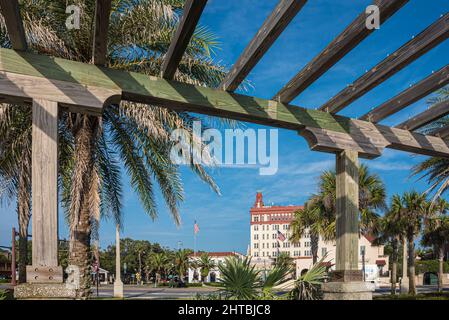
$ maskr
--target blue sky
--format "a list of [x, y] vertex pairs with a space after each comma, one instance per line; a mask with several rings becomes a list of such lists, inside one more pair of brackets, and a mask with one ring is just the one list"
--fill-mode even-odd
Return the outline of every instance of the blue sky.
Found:
[[[181, 241], [183, 247], [193, 247], [193, 223], [196, 218], [200, 227], [197, 242], [197, 250], [246, 252], [249, 241], [249, 209], [254, 202], [256, 190], [263, 191], [265, 203], [284, 204], [302, 204], [316, 188], [316, 182], [321, 171], [333, 168], [335, 156], [328, 154], [310, 151], [304, 139], [295, 132], [279, 129], [279, 171], [274, 176], [260, 176], [259, 171], [253, 168], [216, 168], [210, 171], [221, 189], [222, 195], [218, 196], [186, 168], [181, 168], [185, 192], [185, 201], [181, 206], [182, 226], [176, 228], [159, 194], [159, 218], [153, 222], [142, 210], [136, 196], [129, 187], [129, 181], [125, 179], [124, 209], [125, 215], [124, 236], [157, 242], [175, 249]], [[308, 62], [316, 55], [373, 1], [367, 0], [310, 0], [248, 77], [255, 87], [248, 94], [269, 99]], [[391, 18], [295, 100], [293, 104], [316, 109], [346, 86], [428, 26], [449, 10], [449, 2], [445, 0], [413, 0]], [[277, 0], [258, 1], [254, 0], [210, 0], [200, 22], [208, 27], [218, 36], [222, 48], [216, 52], [215, 60], [230, 67], [276, 5]], [[446, 41], [343, 110], [341, 114], [353, 117], [358, 117], [442, 67], [449, 62], [449, 41]], [[428, 186], [410, 175], [410, 168], [425, 158], [387, 149], [381, 158], [367, 162], [372, 171], [380, 175], [386, 184], [389, 197], [393, 194], [413, 189], [424, 191]], [[10, 227], [17, 224], [14, 206], [0, 208], [0, 245], [10, 245]], [[394, 125], [427, 108], [425, 98], [381, 123]], [[114, 241], [114, 225], [106, 220], [102, 225], [100, 234], [102, 248]], [[60, 223], [60, 237], [67, 237], [67, 229], [61, 216]], [[265, 127], [248, 124], [249, 129]]]

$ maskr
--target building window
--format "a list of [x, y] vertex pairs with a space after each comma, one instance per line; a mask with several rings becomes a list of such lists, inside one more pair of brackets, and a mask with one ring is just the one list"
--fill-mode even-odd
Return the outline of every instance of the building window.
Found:
[[311, 256], [311, 251], [309, 250], [305, 250], [305, 256]]
[[254, 231], [258, 231], [259, 229], [258, 230], [258, 225], [254, 225]]
[[305, 247], [310, 247], [311, 246], [311, 242], [307, 241], [305, 243]]
[[326, 256], [327, 252], [327, 248], [322, 248], [321, 251], [323, 257]]
[[255, 242], [254, 247], [256, 250], [259, 246], [259, 244], [257, 243], [256, 244]]
[[254, 222], [259, 222], [259, 217], [255, 216], [254, 218]]
[[259, 239], [258, 234], [254, 234], [254, 240], [258, 240]]
[[363, 244], [363, 246], [360, 246], [360, 255], [362, 255], [366, 254], [366, 248]]
[[295, 243], [294, 242], [294, 247], [297, 248], [301, 247], [301, 243], [299, 242]]
[[258, 251], [257, 253], [256, 251], [254, 254], [255, 257], [258, 257], [259, 255]]

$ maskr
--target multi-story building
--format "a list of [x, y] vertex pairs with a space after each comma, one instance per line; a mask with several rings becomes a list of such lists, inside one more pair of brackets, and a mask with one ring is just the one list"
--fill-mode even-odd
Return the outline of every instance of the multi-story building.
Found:
[[[258, 269], [268, 269], [273, 263], [275, 259], [281, 252], [285, 252], [296, 261], [297, 276], [311, 267], [312, 263], [311, 240], [307, 230], [302, 238], [296, 243], [292, 243], [289, 239], [291, 234], [290, 225], [294, 217], [294, 213], [298, 210], [303, 208], [303, 206], [268, 206], [264, 205], [262, 192], [258, 192], [256, 196], [256, 200], [253, 206], [250, 210], [250, 246], [248, 254], [252, 257], [252, 260]], [[367, 275], [376, 273], [384, 274], [388, 266], [388, 257], [384, 255], [383, 246], [376, 246], [371, 243], [373, 239], [369, 236], [361, 236], [359, 243], [359, 256], [360, 268], [362, 268], [362, 251], [364, 251], [365, 269]], [[326, 262], [332, 269], [335, 262], [335, 242], [325, 242], [320, 237], [318, 245], [318, 259], [326, 255]]]

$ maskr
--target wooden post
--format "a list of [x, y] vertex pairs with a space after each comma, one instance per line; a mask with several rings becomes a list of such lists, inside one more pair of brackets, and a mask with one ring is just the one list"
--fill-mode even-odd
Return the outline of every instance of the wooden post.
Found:
[[62, 268], [58, 266], [58, 190], [57, 186], [58, 170], [58, 103], [51, 101], [38, 99], [34, 99], [32, 106], [32, 199], [32, 266], [27, 266], [27, 281], [33, 283], [41, 283], [62, 282]]
[[322, 285], [323, 297], [326, 300], [371, 300], [373, 288], [363, 280], [363, 274], [358, 265], [359, 249], [359, 172], [358, 155], [357, 151], [351, 150], [345, 150], [337, 154], [336, 159], [336, 234], [337, 238], [336, 243], [336, 270], [332, 273], [331, 281]]
[[359, 229], [359, 192], [358, 183], [359, 179], [358, 164], [358, 154], [354, 151], [346, 150], [336, 155], [336, 231], [337, 235], [336, 248], [336, 273], [337, 277], [344, 281], [357, 281], [361, 280], [361, 273], [358, 267], [358, 251]]

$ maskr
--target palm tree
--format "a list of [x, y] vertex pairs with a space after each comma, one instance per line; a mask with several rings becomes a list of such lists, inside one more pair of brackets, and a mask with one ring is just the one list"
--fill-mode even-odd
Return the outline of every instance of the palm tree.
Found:
[[[178, 205], [183, 198], [183, 191], [177, 167], [170, 162], [169, 152], [171, 148], [170, 131], [177, 128], [191, 129], [191, 125], [195, 118], [185, 113], [176, 112], [153, 106], [149, 107], [134, 103], [123, 102], [119, 105], [106, 106], [102, 117], [68, 113], [62, 113], [60, 121], [65, 136], [72, 147], [66, 164], [61, 170], [62, 200], [70, 227], [70, 263], [80, 266], [81, 280], [81, 297], [89, 294], [89, 259], [91, 234], [96, 237], [101, 215], [112, 215], [120, 225], [122, 218], [122, 184], [119, 160], [123, 162], [132, 185], [138, 194], [145, 211], [154, 219], [158, 216], [154, 193], [154, 179], [158, 183], [175, 223], [180, 224]], [[107, 66], [119, 69], [130, 70], [151, 75], [158, 75], [164, 56], [176, 27], [183, 1], [163, 0], [113, 0], [108, 42], [109, 46]], [[47, 0], [23, 0], [22, 5], [27, 11], [22, 13], [28, 42], [32, 50], [58, 57], [85, 62], [91, 61], [92, 27], [94, 14], [95, 0], [73, 2], [82, 9], [83, 15], [79, 30], [70, 31], [64, 28], [66, 18], [64, 1], [52, 1], [50, 6]], [[198, 27], [175, 76], [177, 80], [211, 87], [218, 86], [225, 73], [223, 68], [211, 61], [210, 53], [217, 44], [210, 32], [203, 27]], [[201, 165], [191, 163], [191, 168], [218, 193], [218, 188]], [[3, 19], [0, 19], [0, 43], [5, 47], [11, 47]], [[31, 126], [30, 116], [22, 121]]]
[[444, 264], [445, 249], [449, 242], [449, 217], [445, 215], [447, 210], [449, 209], [449, 203], [444, 200], [440, 198], [434, 208], [436, 216], [426, 219], [425, 223], [425, 227], [421, 241], [423, 245], [430, 247], [434, 247], [435, 251], [438, 255], [439, 264], [438, 275], [438, 291], [442, 292], [443, 288]]
[[187, 249], [182, 249], [184, 250], [178, 250], [174, 255], [174, 268], [176, 273], [179, 277], [180, 280], [183, 281], [190, 266], [190, 259], [191, 251]]
[[[318, 193], [313, 195], [306, 203], [304, 210], [298, 211], [292, 223], [293, 228], [291, 238], [298, 242], [308, 228], [316, 243], [320, 235], [326, 241], [336, 240], [336, 176], [335, 171], [324, 171], [320, 177]], [[369, 233], [375, 231], [379, 217], [376, 211], [385, 208], [385, 202], [386, 194], [385, 187], [379, 176], [370, 173], [367, 165], [361, 165], [359, 169], [359, 199], [360, 221], [360, 229], [361, 233]], [[317, 250], [317, 244], [313, 250]], [[317, 256], [316, 251], [313, 255]]]
[[390, 243], [392, 248], [391, 260], [391, 294], [394, 295], [396, 294], [397, 272], [397, 268], [399, 256], [399, 248], [401, 241], [401, 236], [404, 234], [400, 226], [395, 220], [394, 214], [392, 211], [388, 210], [386, 214], [379, 220], [378, 225], [378, 232], [373, 244], [378, 245], [383, 244]]
[[[431, 157], [417, 165], [413, 169], [413, 175], [420, 175], [420, 179], [426, 179], [430, 186], [430, 191], [436, 190], [435, 199], [447, 191], [449, 184], [449, 159], [436, 157]], [[419, 130], [425, 134], [429, 134], [438, 129], [445, 127], [449, 125], [449, 117], [447, 116], [435, 121]], [[429, 99], [428, 102], [429, 107], [446, 100], [449, 99], [449, 85], [436, 92], [436, 95]]]
[[163, 252], [160, 253], [156, 253], [152, 252], [149, 256], [147, 262], [148, 270], [155, 273], [155, 287], [157, 287], [159, 277], [160, 279], [162, 275], [163, 274], [167, 264], [168, 260], [168, 259], [167, 255]]
[[327, 258], [324, 255], [319, 262], [314, 264], [311, 269], [304, 274], [299, 277], [295, 282], [294, 288], [290, 291], [288, 295], [291, 299], [298, 300], [318, 300], [322, 299], [322, 295], [321, 286], [327, 278], [327, 268], [323, 262]]
[[200, 258], [196, 261], [197, 263], [198, 268], [200, 268], [201, 281], [204, 283], [208, 276], [210, 271], [216, 267], [216, 263], [209, 257], [208, 253], [205, 252], [201, 254]]
[[14, 198], [16, 198], [16, 208], [18, 220], [19, 232], [19, 283], [26, 283], [26, 269], [28, 253], [28, 228], [31, 215], [31, 133], [29, 125], [24, 121], [28, 118], [31, 111], [29, 107], [19, 106], [13, 108], [10, 106], [0, 104], [0, 135], [2, 139], [0, 142], [0, 199], [4, 200], [8, 203]]
[[304, 237], [308, 230], [310, 235], [311, 245], [311, 251], [314, 265], [317, 262], [318, 258], [318, 252], [319, 238], [320, 234], [324, 234], [326, 231], [321, 228], [326, 224], [322, 223], [316, 223], [322, 219], [319, 208], [311, 206], [309, 203], [306, 203], [305, 207], [299, 210], [294, 213], [294, 218], [291, 223], [291, 232], [289, 240], [293, 243], [299, 243], [302, 237]]
[[402, 228], [403, 235], [407, 241], [408, 257], [409, 289], [409, 294], [416, 295], [415, 258], [415, 245], [414, 243], [422, 228], [423, 221], [429, 214], [429, 203], [427, 202], [425, 194], [420, 194], [415, 191], [403, 193], [402, 197], [399, 195], [394, 195], [392, 199], [391, 211], [391, 215], [394, 222], [395, 223]]

